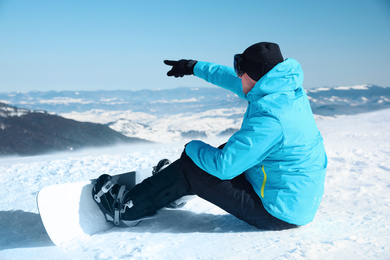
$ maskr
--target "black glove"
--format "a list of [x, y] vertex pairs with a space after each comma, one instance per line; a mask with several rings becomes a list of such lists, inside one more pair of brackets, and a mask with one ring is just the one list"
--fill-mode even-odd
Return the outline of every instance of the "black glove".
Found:
[[182, 59], [178, 61], [167, 60], [163, 60], [166, 65], [173, 66], [171, 70], [167, 72], [167, 76], [182, 77], [185, 75], [193, 75], [193, 69], [197, 61], [193, 60], [188, 60]]

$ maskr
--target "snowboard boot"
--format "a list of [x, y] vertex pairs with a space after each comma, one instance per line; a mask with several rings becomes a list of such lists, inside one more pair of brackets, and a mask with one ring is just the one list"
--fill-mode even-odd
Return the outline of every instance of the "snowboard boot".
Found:
[[139, 221], [123, 221], [121, 215], [125, 212], [126, 208], [130, 208], [133, 206], [131, 201], [128, 197], [129, 190], [123, 185], [121, 186], [117, 184], [118, 176], [111, 176], [106, 174], [102, 174], [96, 181], [92, 190], [92, 195], [94, 200], [99, 207], [103, 213], [107, 222], [110, 222], [117, 226], [123, 227], [128, 226], [133, 226], [139, 223]]

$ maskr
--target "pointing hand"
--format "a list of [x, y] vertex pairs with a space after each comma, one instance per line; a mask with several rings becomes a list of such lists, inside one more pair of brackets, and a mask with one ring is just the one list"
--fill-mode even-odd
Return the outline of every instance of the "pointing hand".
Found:
[[167, 76], [182, 77], [185, 75], [193, 75], [193, 69], [197, 61], [193, 60], [188, 60], [182, 59], [177, 61], [169, 60], [164, 60], [164, 63], [169, 66], [172, 66], [171, 70], [167, 72]]

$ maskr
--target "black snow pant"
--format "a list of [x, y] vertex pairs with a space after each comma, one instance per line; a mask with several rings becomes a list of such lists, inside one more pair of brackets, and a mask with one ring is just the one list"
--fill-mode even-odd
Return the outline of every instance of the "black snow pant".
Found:
[[274, 217], [266, 211], [262, 204], [261, 200], [243, 174], [240, 175], [230, 180], [221, 180], [209, 174], [198, 167], [188, 156], [184, 151], [180, 158], [161, 171], [157, 174], [148, 178], [133, 188], [129, 195], [133, 203], [133, 207], [129, 208], [122, 217], [125, 220], [134, 220], [141, 219], [156, 214], [158, 210], [166, 206], [170, 203], [186, 195], [196, 195], [212, 203], [238, 218], [260, 229], [269, 230], [280, 230], [298, 227], [296, 225], [290, 224]]

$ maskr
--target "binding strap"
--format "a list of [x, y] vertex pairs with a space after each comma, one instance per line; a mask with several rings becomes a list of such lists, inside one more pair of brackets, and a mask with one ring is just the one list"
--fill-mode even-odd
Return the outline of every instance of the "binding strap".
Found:
[[119, 178], [119, 176], [115, 176], [113, 177], [103, 185], [101, 189], [98, 193], [94, 195], [94, 199], [99, 203], [101, 203], [100, 197], [101, 197], [106, 193], [111, 190], [114, 185], [118, 183], [117, 182]]
[[113, 205], [114, 209], [114, 224], [118, 226], [119, 224], [120, 226], [120, 212], [123, 204], [123, 200], [126, 189], [126, 186], [122, 185], [116, 197]]

